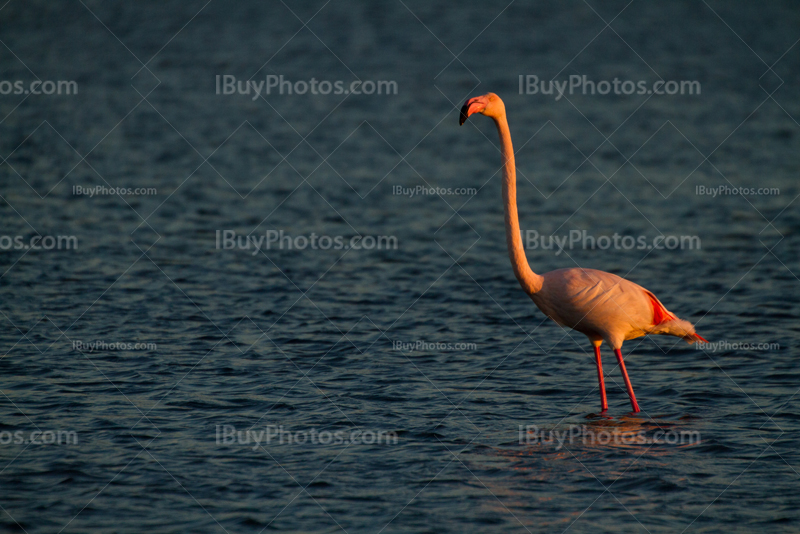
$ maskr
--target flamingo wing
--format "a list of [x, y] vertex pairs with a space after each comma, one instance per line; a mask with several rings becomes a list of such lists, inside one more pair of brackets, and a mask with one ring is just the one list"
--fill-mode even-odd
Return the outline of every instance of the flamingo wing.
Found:
[[666, 309], [653, 293], [635, 283], [608, 272], [579, 268], [568, 268], [545, 273], [542, 291], [530, 296], [541, 310], [560, 325], [572, 328], [594, 339], [604, 339], [614, 348], [620, 348], [623, 341], [649, 334], [661, 334], [678, 336], [689, 342], [704, 341], [694, 330], [692, 324], [678, 318]]

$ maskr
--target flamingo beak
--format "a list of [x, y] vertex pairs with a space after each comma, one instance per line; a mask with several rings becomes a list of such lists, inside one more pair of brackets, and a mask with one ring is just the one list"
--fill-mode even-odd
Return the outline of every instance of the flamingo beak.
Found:
[[469, 116], [475, 113], [482, 112], [485, 110], [488, 103], [487, 99], [483, 96], [480, 96], [469, 99], [462, 107], [460, 113], [459, 125], [463, 125]]

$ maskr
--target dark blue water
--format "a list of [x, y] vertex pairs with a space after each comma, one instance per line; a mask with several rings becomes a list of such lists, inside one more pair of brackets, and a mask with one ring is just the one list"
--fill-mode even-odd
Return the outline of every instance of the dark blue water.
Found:
[[[15, 249], [0, 251], [0, 529], [4, 532], [754, 532], [799, 531], [800, 432], [798, 180], [800, 13], [792, 3], [568, 3], [290, 2], [11, 2], [0, 8], [2, 81], [76, 81], [78, 94], [0, 95], [0, 233], [28, 245], [35, 236], [75, 236], [77, 249]], [[600, 417], [595, 369], [588, 340], [545, 319], [515, 282], [505, 251], [497, 141], [492, 122], [477, 115], [459, 129], [457, 110], [466, 98], [489, 91], [504, 97], [517, 153], [521, 228], [539, 235], [642, 236], [695, 236], [700, 248], [528, 248], [528, 258], [535, 272], [577, 266], [608, 270], [646, 286], [715, 345], [700, 350], [673, 338], [637, 338], [622, 347], [642, 412], [631, 415], [620, 372], [605, 349], [609, 418]], [[519, 75], [567, 81], [575, 74], [591, 80], [700, 81], [701, 94], [519, 95]], [[395, 81], [398, 94], [216, 95], [217, 75], [249, 80]], [[244, 250], [217, 248], [217, 230], [244, 236], [337, 237], [396, 237], [397, 248], [292, 247]], [[155, 194], [79, 195], [75, 187], [155, 188]], [[699, 187], [774, 188], [766, 194], [698, 194]], [[533, 432], [560, 432], [580, 432], [562, 444], [535, 440]], [[452, 189], [441, 194], [393, 194], [417, 186]], [[279, 428], [307, 441], [279, 442]], [[700, 437], [690, 443], [659, 439], [660, 435]]]

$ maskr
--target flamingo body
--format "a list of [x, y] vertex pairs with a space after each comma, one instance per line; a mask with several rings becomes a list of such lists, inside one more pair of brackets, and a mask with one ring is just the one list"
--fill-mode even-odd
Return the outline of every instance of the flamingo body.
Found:
[[700, 340], [689, 322], [677, 318], [663, 306], [653, 294], [637, 284], [611, 273], [593, 269], [567, 268], [544, 273], [542, 287], [538, 292], [530, 294], [531, 299], [543, 313], [560, 325], [571, 328], [586, 335], [592, 341], [605, 340], [613, 350], [621, 348], [623, 341], [640, 337], [649, 334], [662, 334], [678, 336], [690, 342]]

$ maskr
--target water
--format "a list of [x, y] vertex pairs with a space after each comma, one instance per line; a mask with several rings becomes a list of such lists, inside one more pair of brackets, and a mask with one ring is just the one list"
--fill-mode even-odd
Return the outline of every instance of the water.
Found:
[[[798, 13], [792, 4], [698, 3], [541, 3], [432, 5], [427, 2], [228, 4], [218, 2], [25, 4], [13, 0], [3, 7], [3, 80], [76, 80], [78, 95], [2, 95], [2, 235], [76, 236], [77, 250], [6, 250], [0, 255], [3, 358], [0, 363], [0, 441], [35, 432], [74, 432], [78, 444], [0, 444], [0, 530], [11, 532], [531, 532], [543, 530], [578, 532], [796, 532], [798, 528], [798, 302], [798, 71]], [[599, 417], [595, 370], [587, 339], [545, 320], [515, 282], [505, 253], [496, 133], [490, 121], [477, 115], [459, 129], [457, 110], [465, 98], [489, 91], [504, 97], [517, 152], [521, 228], [547, 236], [586, 231], [589, 236], [698, 236], [701, 249], [529, 249], [528, 258], [537, 273], [576, 265], [616, 272], [650, 289], [711, 342], [774, 344], [745, 350], [727, 344], [702, 351], [673, 338], [635, 339], [623, 347], [642, 413], [632, 414], [610, 351], [604, 350], [611, 419]], [[519, 95], [518, 75], [596, 80], [699, 80], [701, 95]], [[248, 79], [397, 81], [397, 95], [217, 95], [216, 75]], [[258, 235], [394, 236], [397, 250], [312, 249], [226, 250], [215, 247], [217, 230]], [[237, 430], [366, 433], [359, 443], [224, 444], [225, 424]], [[75, 186], [157, 188], [152, 195], [76, 195]], [[396, 196], [393, 187], [476, 188], [476, 194]], [[779, 195], [699, 195], [697, 187], [779, 188]], [[585, 431], [564, 446], [531, 440], [526, 425], [545, 432]], [[75, 344], [100, 342], [156, 344], [145, 350], [77, 349]], [[658, 431], [700, 435], [694, 444], [655, 442]], [[396, 432], [397, 443], [363, 443], [377, 431]], [[402, 352], [396, 344], [433, 343]]]

